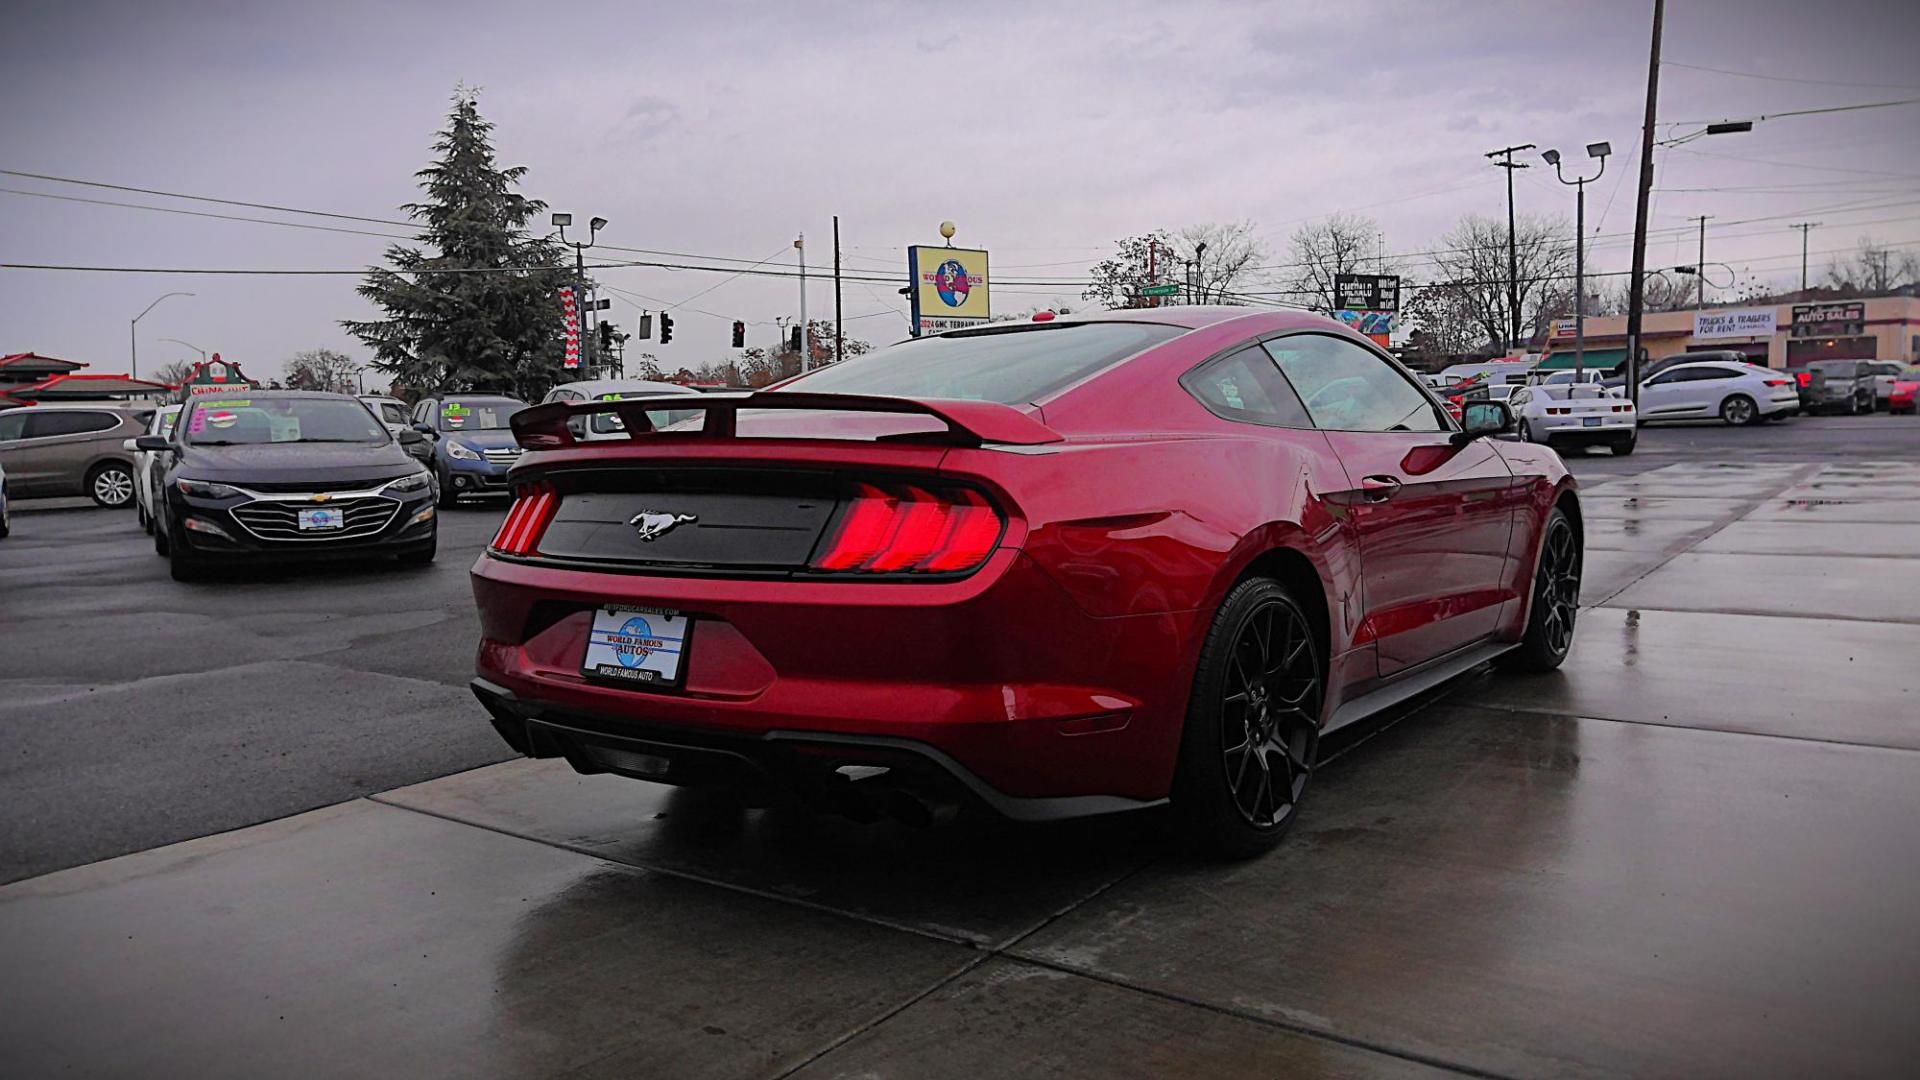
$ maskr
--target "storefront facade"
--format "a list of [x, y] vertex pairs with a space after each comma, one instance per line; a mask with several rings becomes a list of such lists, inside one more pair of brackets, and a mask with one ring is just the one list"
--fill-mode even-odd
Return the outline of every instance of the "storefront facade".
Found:
[[[1643, 316], [1643, 346], [1650, 361], [1689, 351], [1728, 350], [1743, 352], [1755, 363], [1783, 369], [1820, 359], [1882, 359], [1920, 365], [1920, 297], [1882, 297], [1802, 303], [1648, 313]], [[1625, 316], [1588, 317], [1584, 325], [1588, 353], [1625, 349]], [[1548, 345], [1557, 366], [1569, 366], [1574, 343], [1570, 320], [1561, 320]]]

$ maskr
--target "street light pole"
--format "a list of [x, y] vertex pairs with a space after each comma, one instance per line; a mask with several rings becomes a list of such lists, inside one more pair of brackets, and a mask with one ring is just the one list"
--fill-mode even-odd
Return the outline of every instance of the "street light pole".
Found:
[[800, 233], [793, 244], [798, 253], [800, 297], [801, 355], [801, 372], [810, 371], [812, 359], [811, 355], [810, 328], [807, 317], [806, 303], [807, 299], [806, 278], [806, 266], [804, 242], [804, 233]]
[[135, 316], [130, 322], [130, 367], [129, 376], [137, 379], [137, 322], [165, 299], [172, 296], [194, 296], [194, 293], [177, 291], [164, 294], [148, 305], [140, 314]]
[[182, 345], [199, 353], [201, 358], [201, 362], [205, 363], [207, 359], [207, 350], [201, 348], [183, 340], [175, 338], [160, 338], [159, 341], [168, 342]]
[[1547, 150], [1541, 156], [1555, 168], [1557, 178], [1564, 184], [1577, 186], [1575, 333], [1576, 338], [1575, 385], [1582, 383], [1584, 375], [1584, 184], [1600, 179], [1604, 172], [1606, 159], [1611, 151], [1610, 144], [1604, 141], [1587, 145], [1588, 156], [1599, 160], [1601, 166], [1593, 177], [1578, 177], [1568, 181], [1561, 168], [1561, 159], [1557, 150]]

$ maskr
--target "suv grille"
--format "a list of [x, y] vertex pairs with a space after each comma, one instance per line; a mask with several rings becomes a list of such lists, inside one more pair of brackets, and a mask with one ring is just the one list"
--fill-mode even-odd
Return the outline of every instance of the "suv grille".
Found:
[[507, 448], [490, 448], [483, 451], [484, 456], [490, 463], [512, 465], [522, 453], [522, 449], [518, 447], [509, 447]]
[[300, 530], [298, 526], [298, 510], [316, 508], [295, 502], [257, 501], [234, 508], [231, 512], [243, 527], [260, 539], [270, 541], [333, 541], [363, 538], [377, 533], [393, 519], [401, 505], [397, 500], [383, 497], [364, 497], [323, 504], [342, 513], [345, 522], [341, 528], [332, 530]]

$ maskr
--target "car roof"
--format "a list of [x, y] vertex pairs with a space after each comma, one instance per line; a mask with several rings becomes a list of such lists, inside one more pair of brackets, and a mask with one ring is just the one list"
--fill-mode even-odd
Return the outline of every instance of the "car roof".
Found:
[[665, 381], [632, 379], [599, 379], [578, 381], [555, 385], [554, 390], [567, 389], [589, 395], [598, 393], [625, 392], [636, 390], [656, 391], [666, 393], [682, 393], [699, 394], [693, 388]]
[[274, 400], [297, 400], [306, 399], [329, 400], [358, 400], [352, 395], [328, 391], [294, 390], [273, 390], [254, 388], [222, 389], [218, 391], [211, 391], [193, 395], [188, 398], [187, 404], [202, 399], [222, 400], [236, 396]]
[[455, 392], [446, 392], [427, 396], [441, 400], [454, 399], [466, 401], [504, 401], [519, 404], [526, 404], [518, 399], [503, 394], [486, 392], [467, 393]]
[[0, 411], [9, 411], [29, 409], [37, 411], [55, 411], [79, 409], [94, 410], [106, 409], [111, 410], [145, 411], [160, 408], [161, 402], [137, 402], [118, 400], [103, 400], [101, 401], [53, 401], [34, 404], [21, 404], [4, 407]]

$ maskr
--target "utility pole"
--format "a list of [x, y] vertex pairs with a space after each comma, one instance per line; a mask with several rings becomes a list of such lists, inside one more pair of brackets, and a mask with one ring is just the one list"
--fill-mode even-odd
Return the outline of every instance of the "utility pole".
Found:
[[1803, 293], [1808, 289], [1808, 234], [1811, 228], [1818, 227], [1821, 222], [1795, 224], [1789, 227], [1802, 231], [1802, 259], [1800, 288]]
[[807, 318], [806, 299], [806, 266], [804, 242], [804, 233], [800, 233], [793, 245], [798, 252], [800, 297], [801, 351], [801, 372], [809, 371], [811, 367], [810, 333]]
[[838, 215], [833, 215], [834, 264], [835, 328], [834, 361], [838, 363], [844, 359], [844, 339], [842, 309], [841, 276], [841, 254]]
[[1696, 275], [1698, 283], [1698, 294], [1697, 307], [1704, 309], [1706, 281], [1704, 276], [1705, 264], [1704, 254], [1705, 242], [1705, 222], [1710, 219], [1711, 215], [1699, 215], [1695, 217], [1699, 224], [1699, 235], [1698, 258], [1696, 266]]
[[1503, 158], [1493, 164], [1506, 170], [1509, 219], [1509, 285], [1508, 292], [1510, 315], [1508, 350], [1512, 348], [1514, 342], [1519, 338], [1521, 317], [1517, 279], [1517, 248], [1514, 200], [1513, 170], [1530, 167], [1525, 163], [1513, 161], [1512, 154], [1534, 148], [1534, 144], [1522, 144], [1505, 148], [1484, 154], [1488, 159]]
[[[1157, 238], [1150, 237], [1149, 247], [1148, 286], [1157, 285]], [[1158, 308], [1161, 304], [1163, 298], [1155, 296], [1146, 299], [1145, 306]]]
[[1630, 399], [1637, 408], [1639, 403], [1639, 356], [1642, 327], [1646, 243], [1650, 195], [1653, 179], [1653, 161], [1658, 83], [1665, 0], [1654, 0], [1647, 90], [1640, 155], [1640, 174], [1637, 186], [1637, 206], [1630, 282], [1627, 327], [1626, 385]]

